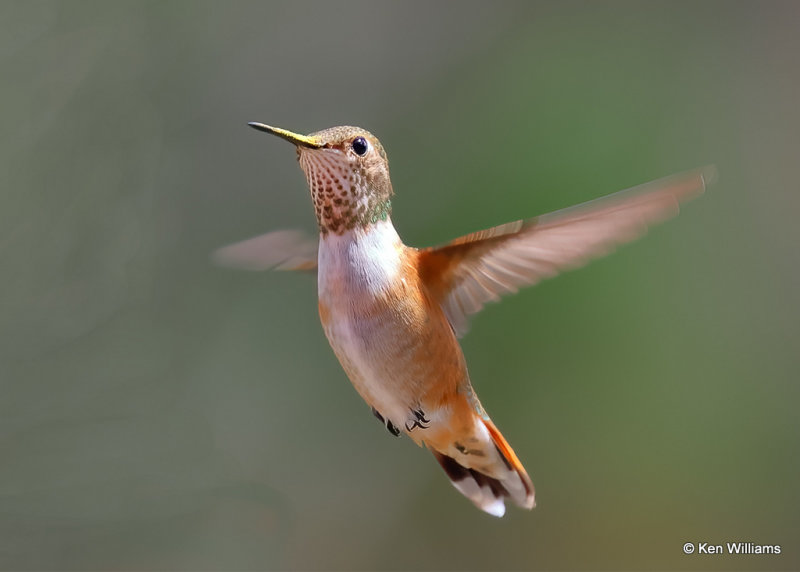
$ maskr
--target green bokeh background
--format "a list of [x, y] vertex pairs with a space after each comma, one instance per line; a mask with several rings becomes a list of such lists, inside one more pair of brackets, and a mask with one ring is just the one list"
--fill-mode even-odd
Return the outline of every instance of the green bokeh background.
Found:
[[[0, 568], [17, 570], [522, 569], [800, 569], [799, 260], [800, 170], [800, 4], [795, 2], [339, 3], [1, 1], [0, 6], [0, 475]], [[246, 121], [262, 121], [306, 133], [337, 124], [360, 124], [380, 137], [392, 160], [395, 226], [410, 245], [436, 244], [470, 231], [559, 208], [706, 163], [717, 163], [720, 182], [674, 220], [612, 256], [487, 308], [463, 342], [476, 390], [534, 478], [540, 505], [531, 513], [511, 509], [502, 521], [481, 513], [454, 491], [428, 453], [382, 429], [349, 385], [317, 324], [314, 278], [309, 275], [237, 272], [213, 267], [207, 254], [219, 246], [276, 228], [315, 228], [304, 181], [289, 145], [246, 128]], [[780, 544], [780, 556], [686, 556], [684, 542]]]

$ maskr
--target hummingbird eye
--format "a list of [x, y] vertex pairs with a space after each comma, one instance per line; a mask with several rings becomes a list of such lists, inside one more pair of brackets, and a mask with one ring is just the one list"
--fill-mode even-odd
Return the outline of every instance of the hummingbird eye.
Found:
[[369, 147], [367, 140], [363, 137], [359, 136], [353, 140], [351, 145], [353, 150], [356, 154], [360, 156], [364, 156], [367, 152]]

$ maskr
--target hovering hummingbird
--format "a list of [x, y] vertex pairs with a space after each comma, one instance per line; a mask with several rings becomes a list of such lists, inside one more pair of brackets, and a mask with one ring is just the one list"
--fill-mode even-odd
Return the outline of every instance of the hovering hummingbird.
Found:
[[419, 249], [404, 245], [390, 219], [393, 191], [386, 153], [377, 138], [360, 127], [340, 126], [305, 135], [258, 123], [248, 125], [293, 143], [309, 186], [319, 230], [318, 242], [296, 231], [276, 231], [223, 248], [214, 255], [223, 264], [254, 269], [310, 270], [317, 267], [320, 320], [330, 344], [350, 380], [381, 423], [396, 437], [402, 433], [431, 451], [457, 489], [483, 511], [498, 517], [505, 513], [505, 497], [527, 510], [535, 506], [533, 483], [518, 458], [485, 411], [473, 389], [458, 338], [467, 332], [467, 317], [499, 297], [610, 252], [615, 245], [638, 238], [652, 224], [677, 214], [679, 202], [699, 195], [716, 174], [712, 166], [669, 177], [544, 216], [512, 222], [463, 236], [443, 246]]

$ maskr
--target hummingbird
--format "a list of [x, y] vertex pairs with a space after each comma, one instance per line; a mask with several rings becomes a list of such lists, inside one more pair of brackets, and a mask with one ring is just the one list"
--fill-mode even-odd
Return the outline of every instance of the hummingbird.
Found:
[[468, 317], [499, 297], [582, 264], [644, 234], [649, 226], [676, 214], [680, 202], [700, 195], [716, 173], [713, 165], [682, 173], [538, 217], [515, 221], [465, 235], [439, 247], [415, 248], [403, 243], [391, 221], [393, 190], [386, 151], [376, 137], [360, 127], [339, 126], [305, 135], [255, 122], [248, 125], [292, 143], [309, 188], [319, 233], [318, 240], [289, 229], [272, 232], [216, 250], [214, 257], [221, 264], [252, 269], [317, 270], [319, 317], [328, 341], [350, 381], [378, 419], [393, 436], [404, 434], [431, 452], [458, 491], [489, 515], [504, 516], [506, 499], [525, 510], [535, 507], [534, 485], [518, 457], [484, 409], [473, 388], [459, 340], [468, 330]]

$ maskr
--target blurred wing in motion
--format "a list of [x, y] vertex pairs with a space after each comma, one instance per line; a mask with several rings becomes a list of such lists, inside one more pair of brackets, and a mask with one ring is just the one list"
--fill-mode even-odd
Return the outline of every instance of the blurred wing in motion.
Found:
[[280, 230], [254, 237], [216, 250], [212, 255], [212, 260], [222, 266], [248, 270], [266, 270], [270, 269], [299, 271], [304, 270], [314, 270], [317, 265], [318, 240], [300, 231], [292, 230]]
[[592, 259], [612, 252], [616, 245], [634, 240], [644, 234], [650, 226], [678, 214], [678, 203], [698, 196], [716, 178], [716, 167], [706, 167], [668, 177], [535, 218], [509, 223], [461, 237], [444, 246], [420, 250], [420, 273], [433, 295], [441, 304], [457, 335], [463, 335], [468, 329], [467, 316], [480, 310], [486, 302], [499, 300], [500, 295], [515, 292], [521, 287], [535, 284], [564, 270], [579, 267]]

